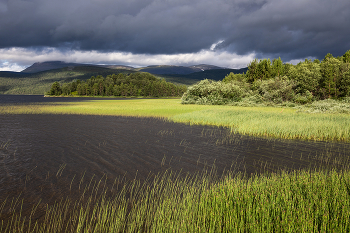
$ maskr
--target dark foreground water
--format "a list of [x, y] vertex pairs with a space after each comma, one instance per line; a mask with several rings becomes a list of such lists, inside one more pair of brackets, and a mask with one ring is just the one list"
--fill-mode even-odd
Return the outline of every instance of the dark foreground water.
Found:
[[104, 98], [84, 97], [45, 97], [42, 95], [0, 95], [0, 105], [13, 104], [25, 104], [38, 103], [59, 102], [74, 102], [92, 100], [105, 100], [103, 99], [109, 100], [114, 99], [125, 100], [129, 100], [133, 98], [131, 98], [125, 99], [127, 98]]
[[[47, 203], [51, 204], [68, 195], [78, 197], [80, 188], [93, 179], [97, 180], [107, 178], [107, 185], [112, 183], [117, 179], [126, 180], [136, 178], [143, 179], [151, 173], [155, 174], [170, 169], [184, 173], [193, 173], [207, 167], [215, 165], [219, 174], [228, 169], [249, 173], [268, 171], [275, 171], [279, 168], [290, 169], [297, 169], [318, 166], [330, 166], [341, 167], [348, 164], [348, 159], [350, 155], [350, 144], [266, 139], [249, 137], [237, 135], [230, 135], [226, 129], [213, 127], [184, 125], [148, 118], [117, 117], [111, 116], [53, 115], [4, 115], [0, 114], [0, 206], [3, 201], [19, 197], [25, 199], [24, 208], [30, 209], [33, 203], [39, 203], [44, 208]], [[29, 103], [43, 101], [50, 98], [31, 96], [24, 97], [16, 96], [4, 98], [0, 96], [3, 102], [9, 103], [22, 98], [22, 103]], [[61, 100], [71, 101], [65, 98], [56, 98]], [[7, 216], [5, 211], [1, 217]]]

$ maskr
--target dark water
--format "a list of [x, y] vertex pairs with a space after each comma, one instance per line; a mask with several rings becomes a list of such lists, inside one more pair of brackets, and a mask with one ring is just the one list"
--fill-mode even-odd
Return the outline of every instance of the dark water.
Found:
[[130, 100], [131, 98], [125, 99], [127, 98], [103, 98], [83, 97], [45, 97], [42, 95], [0, 95], [0, 105], [13, 104], [24, 104], [39, 103], [60, 102], [74, 102], [92, 100], [105, 100], [103, 99], [109, 100], [113, 99], [126, 100]]
[[[151, 173], [157, 173], [170, 168], [175, 171], [193, 173], [207, 167], [215, 165], [219, 174], [225, 169], [235, 168], [236, 170], [249, 173], [265, 171], [276, 171], [277, 168], [296, 169], [322, 165], [340, 167], [347, 164], [350, 153], [350, 144], [338, 143], [312, 142], [255, 138], [230, 134], [226, 129], [213, 127], [178, 124], [156, 119], [106, 116], [56, 115], [0, 115], [0, 205], [4, 200], [20, 196], [26, 200], [24, 208], [31, 208], [31, 204], [40, 202], [43, 209], [46, 203], [51, 204], [67, 195], [78, 196], [80, 186], [94, 178], [98, 180], [104, 178], [111, 182], [118, 178], [129, 179], [136, 178], [143, 179]], [[42, 102], [63, 101], [77, 101], [77, 98], [44, 98], [40, 96], [0, 96], [1, 104]]]

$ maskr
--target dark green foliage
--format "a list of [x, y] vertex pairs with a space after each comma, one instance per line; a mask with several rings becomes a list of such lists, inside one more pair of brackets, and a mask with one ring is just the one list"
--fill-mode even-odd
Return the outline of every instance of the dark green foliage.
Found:
[[[109, 75], [105, 79], [102, 75], [94, 76], [85, 81], [76, 80], [70, 83], [64, 83], [62, 86], [62, 93], [49, 91], [51, 95], [59, 95], [63, 93], [65, 95], [72, 95], [101, 96], [139, 96], [152, 97], [181, 96], [186, 91], [187, 87], [183, 85], [176, 85], [157, 78], [151, 74], [144, 72], [139, 72], [128, 75], [122, 73]], [[55, 88], [61, 88], [58, 82], [54, 82]]]
[[346, 63], [350, 63], [350, 50], [348, 50], [343, 56], [343, 62]]
[[339, 96], [342, 97], [349, 97], [350, 95], [350, 64], [348, 61], [347, 63], [343, 63], [340, 68], [340, 78], [338, 86], [339, 88]]
[[263, 98], [266, 101], [270, 101], [276, 103], [281, 103], [287, 101], [293, 101], [295, 94], [294, 90], [295, 86], [295, 82], [291, 80], [290, 80], [285, 76], [281, 78], [279, 77], [273, 78], [266, 80], [260, 81], [258, 80], [259, 83], [257, 84], [259, 93]]
[[51, 88], [49, 93], [51, 94], [49, 95], [60, 95], [62, 94], [62, 90], [59, 83], [57, 82], [58, 81], [54, 82]]
[[259, 79], [261, 80], [265, 80], [271, 77], [274, 73], [278, 72], [277, 62], [275, 62], [276, 64], [276, 71], [272, 69], [270, 59], [264, 59], [259, 61], [259, 63], [255, 58], [255, 60], [251, 62], [248, 66], [247, 77], [247, 81], [252, 82], [253, 82]]
[[339, 93], [337, 84], [340, 80], [340, 69], [341, 61], [340, 61], [329, 54], [327, 54], [325, 58], [321, 63], [321, 73], [322, 77], [321, 82], [321, 86], [323, 89], [323, 95], [328, 98], [333, 97], [338, 97]]
[[229, 82], [225, 83], [220, 81], [216, 82], [211, 80], [201, 80], [198, 84], [196, 84], [188, 88], [188, 89], [185, 93], [182, 98], [182, 103], [191, 104], [191, 103], [202, 104], [215, 104], [217, 105], [226, 104], [233, 101], [239, 101], [244, 95], [244, 89], [239, 86]]
[[204, 81], [196, 84], [189, 88], [182, 98], [182, 103], [213, 104], [237, 104], [237, 102], [247, 102], [255, 104], [262, 101], [266, 103], [270, 102], [275, 103], [292, 102], [300, 104], [310, 103], [315, 100], [321, 100], [329, 98], [344, 98], [350, 96], [350, 49], [342, 57], [334, 58], [329, 52], [321, 62], [317, 58], [313, 61], [308, 59], [295, 65], [289, 64], [283, 64], [281, 58], [275, 59], [271, 63], [270, 59], [259, 60], [255, 59], [248, 65], [248, 70], [246, 74], [238, 74], [230, 73], [224, 78], [222, 82]]
[[81, 66], [77, 67], [67, 67], [59, 69], [49, 70], [36, 73], [7, 72], [0, 72], [0, 94], [42, 94], [46, 93], [51, 87], [53, 82], [57, 81], [62, 84], [63, 83], [68, 83], [78, 79], [83, 80], [89, 79], [93, 76], [101, 75], [105, 77], [112, 74], [125, 73], [125, 74], [134, 73], [135, 71], [130, 70], [114, 69], [110, 69], [101, 67], [93, 66]]
[[231, 73], [226, 76], [223, 80], [224, 83], [232, 82], [237, 83], [239, 83], [245, 80], [245, 76], [244, 72], [243, 74], [235, 74], [231, 72]]
[[320, 81], [322, 77], [320, 71], [320, 65], [317, 63], [309, 61], [311, 60], [306, 60], [303, 62], [301, 62], [295, 66], [291, 66], [289, 69], [288, 74], [287, 74], [290, 79], [295, 81], [296, 83], [295, 91], [300, 94], [304, 94], [307, 92], [313, 93], [314, 95], [318, 93], [319, 89]]
[[284, 71], [283, 62], [280, 57], [277, 59], [273, 59], [272, 64], [271, 76], [274, 77], [279, 77], [284, 76]]

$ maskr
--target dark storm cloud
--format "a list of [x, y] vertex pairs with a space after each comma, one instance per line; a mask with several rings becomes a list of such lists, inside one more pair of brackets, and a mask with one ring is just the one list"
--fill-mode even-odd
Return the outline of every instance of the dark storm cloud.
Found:
[[248, 54], [253, 52], [262, 57], [271, 56], [280, 56], [285, 60], [295, 59], [310, 56], [321, 58], [329, 52], [336, 56], [341, 55], [350, 48], [350, 34], [348, 29], [350, 20], [350, 0], [344, 0], [303, 0], [289, 1], [283, 0], [132, 0], [0, 0], [0, 48], [21, 47], [39, 48], [43, 46], [83, 50], [116, 51], [151, 54], [169, 54], [198, 52], [203, 49], [209, 49], [213, 43], [223, 40], [216, 48], [240, 54]]

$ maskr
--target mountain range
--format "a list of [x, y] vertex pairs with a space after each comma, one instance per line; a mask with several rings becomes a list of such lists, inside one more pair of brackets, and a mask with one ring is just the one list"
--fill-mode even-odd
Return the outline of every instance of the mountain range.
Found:
[[204, 71], [208, 70], [221, 69], [227, 69], [229, 68], [217, 67], [219, 66], [209, 65], [203, 64], [190, 66], [186, 67], [187, 66], [163, 65], [153, 65], [139, 68], [135, 68], [130, 66], [116, 65], [94, 65], [90, 64], [72, 63], [68, 63], [61, 61], [49, 61], [45, 62], [37, 62], [20, 72], [23, 73], [35, 73], [44, 71], [48, 70], [57, 69], [68, 67], [69, 68], [74, 69], [74, 67], [89, 66], [94, 66], [103, 68], [116, 69], [124, 69], [129, 70], [146, 72], [154, 74], [169, 74], [173, 75], [175, 74], [186, 75], [192, 73]]
[[62, 83], [66, 82], [70, 82], [77, 79], [84, 80], [91, 78], [93, 76], [101, 75], [105, 77], [108, 75], [121, 73], [128, 74], [136, 72], [148, 72], [160, 78], [163, 78], [167, 81], [179, 84], [191, 85], [203, 79], [222, 80], [228, 73], [239, 73], [246, 72], [248, 68], [236, 69], [232, 69], [210, 65], [203, 64], [191, 66], [155, 65], [145, 67], [137, 68], [129, 66], [117, 65], [98, 65], [75, 63], [68, 63], [60, 61], [49, 61], [45, 62], [38, 62], [20, 72], [0, 71], [0, 94], [43, 94], [49, 90], [53, 82], [57, 81]]

